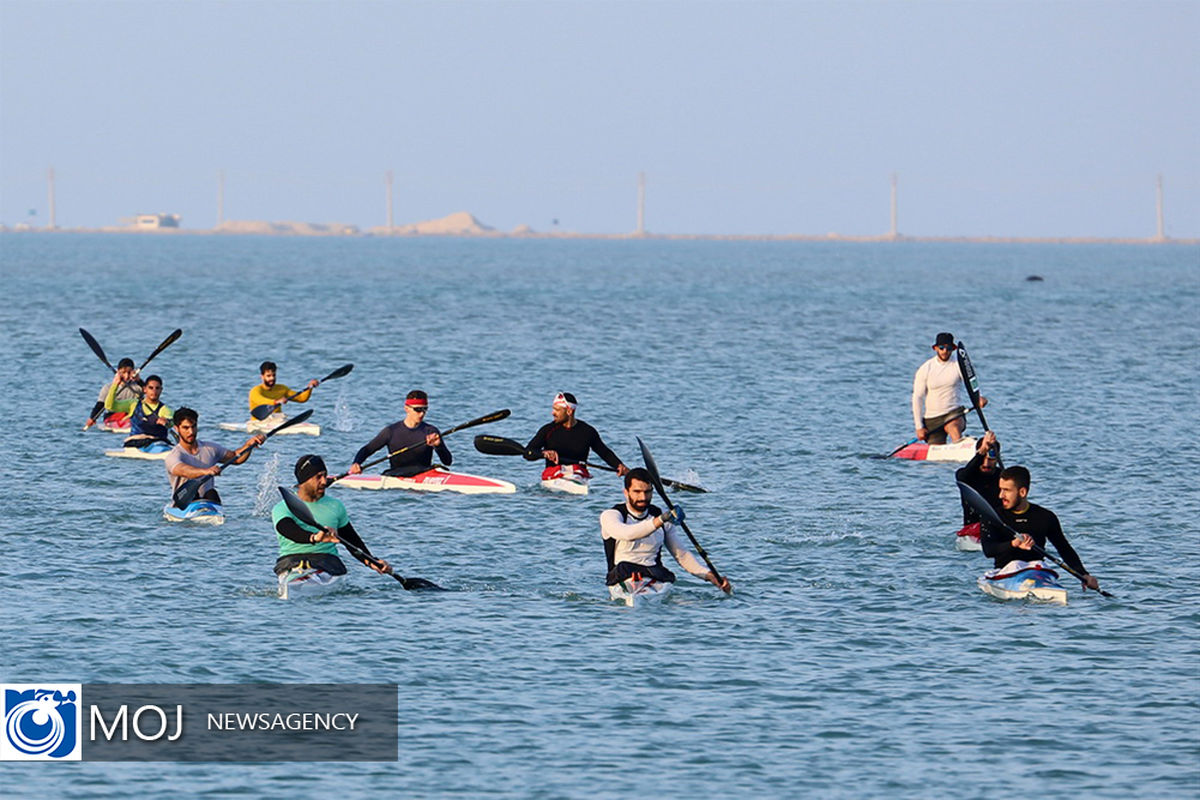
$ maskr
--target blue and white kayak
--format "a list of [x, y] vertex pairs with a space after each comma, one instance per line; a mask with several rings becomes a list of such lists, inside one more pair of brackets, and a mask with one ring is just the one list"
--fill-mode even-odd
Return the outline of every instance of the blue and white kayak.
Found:
[[1057, 573], [1047, 567], [1040, 561], [1011, 561], [1003, 567], [985, 572], [977, 581], [979, 588], [986, 593], [1003, 600], [1015, 600], [1028, 599], [1043, 602], [1063, 605], [1067, 604], [1067, 591], [1059, 582]]
[[321, 570], [309, 568], [295, 568], [278, 576], [279, 598], [286, 600], [320, 596], [335, 591], [343, 586], [347, 575], [334, 575]]
[[653, 603], [661, 603], [669, 594], [673, 584], [669, 582], [659, 582], [648, 579], [635, 580], [628, 579], [617, 584], [609, 586], [610, 600], [619, 601], [630, 607], [636, 607]]
[[186, 508], [180, 509], [169, 503], [163, 507], [163, 519], [174, 522], [187, 522], [195, 524], [216, 525], [221, 525], [225, 520], [222, 506], [213, 502], [204, 500], [198, 500], [188, 504]]
[[113, 449], [105, 450], [105, 455], [111, 457], [150, 460], [165, 460], [168, 454], [173, 447], [170, 443], [160, 440], [156, 440], [143, 447], [123, 447], [119, 449]]

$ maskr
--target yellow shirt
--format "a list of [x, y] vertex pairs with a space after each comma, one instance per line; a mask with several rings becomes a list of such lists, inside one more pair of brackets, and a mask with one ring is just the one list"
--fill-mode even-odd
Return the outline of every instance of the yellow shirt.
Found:
[[[265, 388], [261, 383], [251, 389], [249, 393], [249, 406], [251, 410], [262, 405], [273, 405], [293, 392], [288, 386], [278, 383], [274, 384], [271, 388]], [[306, 403], [311, 394], [311, 389], [307, 389], [288, 402]]]

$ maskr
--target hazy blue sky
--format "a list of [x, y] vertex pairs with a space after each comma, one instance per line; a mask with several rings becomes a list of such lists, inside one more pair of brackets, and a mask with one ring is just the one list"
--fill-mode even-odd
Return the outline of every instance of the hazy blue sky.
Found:
[[103, 226], [140, 211], [180, 212], [185, 227], [208, 228], [217, 222], [217, 171], [225, 170], [225, 218], [350, 223], [366, 227], [385, 223], [384, 171], [395, 171], [397, 224], [467, 210], [501, 230], [526, 223], [541, 231], [624, 232], [636, 226], [636, 173], [647, 174], [647, 228], [662, 233], [884, 233], [889, 227], [889, 174], [900, 175], [900, 232], [910, 234], [1151, 236], [1155, 231], [1155, 176], [1164, 174], [1168, 236], [1200, 237], [1200, 2], [337, 2], [72, 2], [0, 0], [0, 222], [47, 221], [46, 169], [55, 167], [59, 226]]

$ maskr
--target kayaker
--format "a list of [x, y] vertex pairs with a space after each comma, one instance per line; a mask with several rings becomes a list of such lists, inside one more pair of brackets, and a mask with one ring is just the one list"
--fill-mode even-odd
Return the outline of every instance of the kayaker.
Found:
[[157, 375], [151, 375], [145, 379], [144, 394], [134, 405], [130, 416], [131, 428], [130, 436], [125, 439], [124, 446], [137, 448], [144, 447], [156, 441], [168, 442], [169, 429], [173, 422], [173, 411], [160, 400], [163, 384], [161, 377]]
[[291, 402], [306, 403], [310, 397], [312, 389], [320, 382], [317, 378], [309, 381], [305, 390], [290, 400], [288, 399], [292, 391], [289, 386], [276, 382], [277, 366], [273, 361], [264, 361], [260, 366], [260, 384], [252, 388], [249, 393], [249, 406], [251, 411], [260, 406], [266, 405], [270, 406]]
[[[309, 454], [301, 457], [295, 464], [294, 473], [298, 484], [297, 494], [305, 503], [315, 519], [323, 527], [315, 529], [297, 519], [282, 500], [272, 508], [272, 520], [278, 538], [279, 554], [274, 570], [278, 576], [294, 569], [317, 569], [333, 575], [347, 574], [346, 566], [338, 556], [337, 543], [342, 540], [367, 556], [372, 555], [350, 523], [347, 512], [342, 502], [325, 494], [329, 479], [325, 464], [319, 456]], [[365, 565], [380, 573], [386, 573], [389, 568], [385, 560], [373, 557], [373, 562], [358, 558]]]
[[638, 467], [627, 471], [624, 477], [624, 502], [602, 512], [600, 516], [601, 533], [608, 565], [606, 585], [612, 586], [631, 578], [647, 578], [660, 582], [675, 582], [675, 575], [662, 565], [661, 550], [665, 545], [679, 565], [691, 574], [707, 581], [727, 592], [732, 590], [727, 578], [717, 579], [688, 547], [685, 539], [676, 526], [686, 516], [680, 505], [665, 513], [650, 502], [653, 492], [650, 473], [644, 468]]
[[[956, 481], [966, 484], [977, 491], [993, 508], [1001, 509], [998, 484], [1000, 475], [999, 460], [1000, 444], [993, 431], [988, 431], [979, 441], [975, 456], [965, 465], [957, 470], [955, 474]], [[964, 528], [974, 525], [978, 534], [979, 515], [964, 499], [962, 503]]]
[[1048, 509], [1028, 502], [1027, 498], [1030, 486], [1030, 473], [1024, 466], [1011, 466], [998, 473], [998, 491], [1001, 504], [1000, 516], [1018, 535], [1014, 537], [1006, 530], [984, 523], [981, 532], [981, 542], [985, 555], [993, 559], [995, 568], [1000, 568], [1015, 560], [1024, 561], [1038, 560], [1038, 556], [1032, 549], [1033, 544], [1044, 550], [1047, 540], [1053, 544], [1061, 559], [1083, 578], [1082, 583], [1085, 589], [1099, 590], [1098, 580], [1087, 572], [1077, 554], [1063, 533], [1057, 516]]
[[[182, 407], [173, 414], [173, 421], [180, 441], [166, 456], [165, 466], [171, 484], [173, 501], [180, 486], [189, 479], [217, 475], [220, 465], [231, 463], [242, 464], [247, 460], [255, 447], [262, 444], [266, 438], [262, 433], [251, 436], [242, 447], [234, 451], [217, 444], [198, 440], [198, 412], [186, 407]], [[221, 503], [213, 481], [203, 483], [193, 499]]]
[[525, 455], [526, 460], [545, 459], [545, 467], [542, 474], [542, 480], [551, 480], [561, 476], [563, 466], [572, 465], [575, 473], [585, 478], [591, 477], [585, 465], [589, 452], [593, 451], [620, 476], [625, 476], [630, 470], [602, 440], [595, 427], [575, 417], [578, 403], [573, 393], [559, 392], [552, 401], [552, 421], [541, 427], [527, 445]]
[[122, 358], [118, 363], [117, 369], [111, 381], [104, 384], [101, 388], [97, 399], [84, 425], [85, 430], [93, 426], [98, 421], [117, 415], [128, 415], [142, 394], [142, 382], [136, 378], [136, 366], [131, 358]]
[[431, 467], [434, 451], [445, 466], [451, 466], [453, 459], [452, 454], [443, 442], [439, 429], [424, 421], [428, 408], [428, 396], [423, 390], [412, 390], [405, 397], [405, 418], [386, 426], [369, 442], [357, 452], [349, 469], [350, 474], [359, 474], [362, 470], [361, 464], [377, 451], [386, 446], [389, 454], [402, 449], [406, 451], [390, 457], [388, 469], [382, 474], [400, 477], [407, 477], [428, 471]]
[[[948, 436], [952, 442], [961, 441], [965, 427], [965, 411], [969, 402], [958, 363], [953, 335], [948, 332], [939, 332], [933, 345], [935, 354], [918, 368], [914, 377], [912, 395], [912, 409], [917, 439], [932, 444], [945, 444]], [[980, 405], [986, 407], [987, 399], [981, 396]]]

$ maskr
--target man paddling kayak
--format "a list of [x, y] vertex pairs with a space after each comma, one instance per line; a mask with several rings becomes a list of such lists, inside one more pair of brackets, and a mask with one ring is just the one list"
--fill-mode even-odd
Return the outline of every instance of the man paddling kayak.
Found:
[[1009, 532], [983, 522], [981, 534], [981, 542], [985, 555], [994, 559], [994, 567], [1002, 568], [1012, 561], [1032, 561], [1038, 558], [1031, 546], [1044, 550], [1047, 541], [1051, 542], [1064, 562], [1082, 577], [1084, 589], [1100, 590], [1098, 580], [1087, 572], [1077, 554], [1063, 533], [1057, 516], [1050, 510], [1027, 502], [1030, 484], [1030, 473], [1024, 466], [1011, 466], [998, 473], [998, 492], [1001, 505], [1000, 516], [1019, 535], [1011, 537]]
[[[999, 460], [1000, 444], [993, 431], [988, 431], [980, 440], [974, 457], [965, 465], [957, 470], [955, 474], [956, 481], [966, 484], [983, 496], [994, 508], [1001, 509], [999, 495], [999, 479], [1000, 475]], [[964, 526], [978, 525], [980, 516], [964, 499], [962, 503]]]
[[[266, 405], [270, 406], [287, 403], [292, 392], [289, 386], [276, 382], [277, 366], [273, 361], [264, 361], [260, 366], [260, 375], [261, 383], [252, 388], [249, 393], [249, 406], [251, 411], [260, 406]], [[306, 390], [290, 400], [299, 403], [306, 403], [310, 397], [312, 389], [320, 382], [316, 378], [308, 382]]]
[[[947, 434], [952, 442], [961, 441], [965, 427], [965, 412], [969, 402], [956, 355], [953, 335], [948, 332], [937, 333], [933, 347], [935, 354], [918, 368], [914, 377], [912, 395], [912, 411], [917, 439], [933, 444], [946, 444]], [[980, 397], [980, 405], [986, 406], [988, 398]]]
[[168, 442], [169, 429], [173, 422], [173, 411], [160, 400], [163, 384], [161, 377], [152, 374], [145, 381], [144, 394], [134, 405], [130, 417], [131, 427], [130, 434], [123, 443], [124, 447], [143, 448], [157, 441]]
[[584, 479], [590, 477], [585, 465], [589, 452], [593, 451], [620, 476], [625, 476], [630, 470], [602, 440], [595, 428], [575, 416], [578, 404], [574, 394], [559, 392], [552, 401], [552, 421], [541, 427], [526, 446], [525, 459], [530, 460], [545, 458], [545, 468], [542, 475], [543, 481], [559, 477], [564, 466], [572, 466], [575, 474], [581, 474]]
[[601, 532], [608, 565], [606, 584], [610, 587], [630, 579], [674, 583], [675, 575], [662, 564], [661, 551], [664, 544], [678, 563], [691, 574], [707, 581], [727, 592], [731, 592], [731, 585], [727, 578], [718, 579], [687, 546], [686, 541], [675, 526], [684, 519], [683, 509], [678, 505], [666, 513], [650, 502], [653, 490], [651, 474], [644, 468], [639, 467], [627, 471], [624, 477], [624, 502], [602, 512], [600, 516]]
[[[198, 441], [198, 412], [186, 407], [181, 407], [172, 416], [180, 442], [168, 453], [165, 464], [172, 491], [172, 502], [179, 508], [187, 507], [175, 501], [175, 495], [180, 486], [189, 479], [219, 474], [221, 465], [230, 463], [241, 464], [247, 460], [255, 447], [262, 444], [266, 437], [262, 434], [256, 434], [250, 437], [242, 447], [234, 451], [213, 443]], [[202, 484], [194, 498], [220, 504], [221, 500], [215, 488], [214, 481], [210, 480]]]
[[325, 494], [329, 479], [325, 464], [319, 456], [309, 454], [301, 457], [295, 465], [294, 472], [298, 484], [297, 493], [321, 527], [315, 528], [298, 520], [282, 500], [272, 508], [272, 518], [279, 544], [279, 556], [274, 568], [276, 575], [285, 575], [294, 570], [319, 570], [332, 575], [345, 575], [346, 567], [337, 554], [337, 544], [343, 541], [355, 549], [351, 551], [364, 565], [384, 575], [390, 568], [385, 560], [373, 557], [351, 524], [342, 502]]
[[122, 358], [118, 363], [117, 369], [111, 381], [104, 384], [100, 390], [98, 397], [84, 425], [85, 430], [91, 427], [103, 418], [106, 419], [115, 415], [127, 415], [142, 395], [142, 383], [136, 377], [136, 366], [131, 358]]
[[411, 390], [405, 398], [405, 418], [385, 427], [369, 442], [357, 452], [349, 469], [350, 474], [362, 473], [362, 465], [373, 453], [386, 446], [388, 453], [405, 450], [389, 458], [389, 468], [382, 474], [399, 477], [408, 477], [428, 471], [431, 467], [434, 450], [444, 465], [451, 466], [453, 459], [452, 454], [443, 442], [439, 429], [424, 421], [428, 408], [428, 396], [423, 390]]

